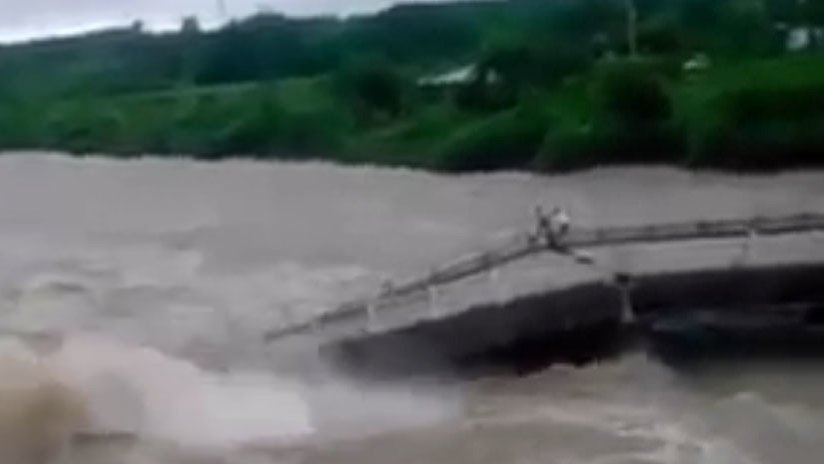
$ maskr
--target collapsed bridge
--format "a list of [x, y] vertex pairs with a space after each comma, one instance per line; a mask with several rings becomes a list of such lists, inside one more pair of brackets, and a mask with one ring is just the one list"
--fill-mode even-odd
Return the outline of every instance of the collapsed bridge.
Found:
[[342, 305], [322, 315], [268, 332], [266, 342], [281, 343], [297, 338], [315, 340], [324, 350], [357, 363], [398, 366], [399, 354], [404, 364], [441, 362], [462, 363], [505, 356], [520, 351], [556, 351], [568, 344], [568, 334], [575, 333], [592, 342], [601, 342], [615, 327], [649, 322], [684, 311], [723, 315], [741, 327], [778, 326], [789, 320], [801, 324], [824, 322], [824, 234], [824, 215], [806, 214], [782, 217], [738, 219], [598, 228], [572, 228], [567, 235], [548, 242], [532, 234], [442, 266], [407, 282], [386, 285], [377, 295]]

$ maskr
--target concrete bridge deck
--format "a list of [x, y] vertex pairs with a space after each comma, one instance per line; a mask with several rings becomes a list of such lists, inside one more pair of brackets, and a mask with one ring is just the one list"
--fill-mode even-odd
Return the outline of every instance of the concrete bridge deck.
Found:
[[589, 331], [625, 325], [630, 320], [683, 309], [712, 308], [733, 311], [749, 307], [753, 312], [780, 311], [824, 319], [824, 215], [806, 214], [793, 216], [573, 230], [558, 244], [541, 243], [527, 234], [500, 247], [460, 259], [408, 282], [385, 287], [377, 296], [345, 304], [321, 316], [270, 332], [266, 341], [274, 343], [298, 339], [319, 344], [322, 350], [374, 365], [396, 366], [398, 357], [426, 364], [445, 359], [461, 362], [474, 357], [496, 356], [516, 347], [552, 344], [575, 332], [596, 340], [606, 335]]

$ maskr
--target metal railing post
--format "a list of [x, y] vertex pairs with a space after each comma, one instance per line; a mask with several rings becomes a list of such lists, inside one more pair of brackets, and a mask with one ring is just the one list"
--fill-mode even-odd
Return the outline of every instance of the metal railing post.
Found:
[[377, 323], [377, 304], [375, 301], [371, 301], [366, 304], [367, 318], [367, 332], [373, 333], [378, 330]]
[[741, 246], [739, 255], [732, 260], [732, 267], [735, 268], [745, 266], [755, 242], [758, 237], [759, 225], [760, 220], [756, 219], [749, 224], [745, 232], [744, 240]]
[[614, 277], [614, 282], [618, 289], [620, 294], [621, 303], [621, 322], [628, 325], [633, 324], [638, 320], [634, 310], [634, 306], [632, 300], [631, 290], [633, 284], [631, 275], [626, 273], [617, 273]]
[[438, 302], [438, 289], [436, 285], [430, 285], [427, 290], [428, 290], [428, 295], [429, 311], [431, 318], [439, 318], [441, 315], [441, 309]]
[[488, 280], [491, 291], [491, 295], [498, 300], [502, 300], [502, 289], [500, 271], [499, 267], [493, 267], [489, 269]]

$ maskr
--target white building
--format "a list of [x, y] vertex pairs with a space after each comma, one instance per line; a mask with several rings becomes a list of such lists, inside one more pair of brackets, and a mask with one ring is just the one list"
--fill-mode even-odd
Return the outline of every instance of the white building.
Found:
[[[455, 68], [440, 74], [425, 76], [418, 79], [417, 84], [422, 87], [451, 87], [470, 83], [476, 80], [480, 71], [477, 64], [471, 64]], [[488, 85], [499, 81], [498, 75], [493, 71], [487, 71], [485, 78]]]

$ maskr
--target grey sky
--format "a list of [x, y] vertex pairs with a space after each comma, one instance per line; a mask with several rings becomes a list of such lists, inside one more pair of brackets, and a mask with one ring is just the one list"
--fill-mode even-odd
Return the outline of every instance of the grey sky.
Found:
[[197, 14], [205, 24], [213, 24], [220, 20], [221, 1], [230, 16], [243, 16], [261, 9], [270, 9], [294, 15], [305, 15], [323, 13], [347, 13], [376, 10], [398, 2], [397, 0], [0, 0], [0, 40], [6, 41], [55, 34], [64, 34], [114, 24], [125, 24], [141, 18], [152, 28], [167, 28], [177, 24], [184, 15]]

